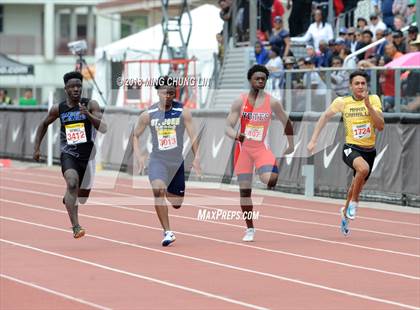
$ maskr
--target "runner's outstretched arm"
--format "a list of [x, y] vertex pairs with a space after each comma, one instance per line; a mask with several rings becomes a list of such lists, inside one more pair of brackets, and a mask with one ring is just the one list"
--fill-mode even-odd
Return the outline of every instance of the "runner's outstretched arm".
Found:
[[325, 126], [328, 122], [328, 121], [337, 113], [332, 110], [331, 105], [321, 116], [316, 125], [312, 136], [307, 148], [310, 154], [313, 154], [319, 137], [320, 133]]
[[276, 100], [272, 100], [271, 105], [272, 110], [282, 123], [284, 127], [284, 131], [287, 137], [288, 141], [288, 147], [285, 152], [286, 155], [292, 153], [294, 150], [293, 129], [292, 123], [287, 115], [284, 110], [282, 105], [280, 101]]
[[185, 108], [184, 107], [183, 112], [184, 124], [190, 139], [191, 140], [192, 148], [194, 155], [193, 167], [198, 175], [201, 175], [201, 170], [199, 160], [199, 149], [198, 138], [196, 134], [192, 119], [191, 111], [189, 109]]
[[38, 127], [36, 134], [33, 157], [34, 160], [39, 161], [40, 157], [40, 145], [49, 125], [55, 121], [59, 116], [59, 106], [58, 104], [54, 104], [49, 111], [47, 115]]
[[139, 143], [139, 138], [146, 128], [149, 125], [150, 121], [149, 113], [145, 110], [140, 116], [136, 126], [133, 132], [132, 141], [133, 145], [133, 149], [134, 155], [139, 165], [139, 171], [143, 171], [144, 163], [146, 158], [146, 154], [142, 154], [140, 150]]
[[232, 105], [231, 110], [226, 120], [226, 126], [225, 131], [226, 135], [233, 139], [240, 139], [237, 132], [234, 127], [235, 127], [240, 117], [242, 102], [240, 98], [238, 98]]

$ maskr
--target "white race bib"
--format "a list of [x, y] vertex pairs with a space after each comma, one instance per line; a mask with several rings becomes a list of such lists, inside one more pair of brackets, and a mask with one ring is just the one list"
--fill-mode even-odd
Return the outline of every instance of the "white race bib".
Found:
[[85, 130], [84, 123], [73, 123], [75, 124], [71, 124], [65, 125], [66, 137], [68, 146], [69, 145], [73, 145], [82, 143], [87, 142], [86, 134]]
[[262, 126], [252, 125], [248, 124], [245, 129], [245, 135], [246, 139], [257, 141], [262, 141], [263, 137], [264, 130], [264, 126]]
[[160, 129], [156, 131], [158, 132], [157, 133], [159, 150], [163, 151], [173, 149], [177, 147], [177, 139], [176, 130], [174, 129]]
[[353, 134], [354, 139], [363, 139], [371, 137], [371, 132], [372, 130], [369, 122], [365, 124], [357, 124], [352, 126]]

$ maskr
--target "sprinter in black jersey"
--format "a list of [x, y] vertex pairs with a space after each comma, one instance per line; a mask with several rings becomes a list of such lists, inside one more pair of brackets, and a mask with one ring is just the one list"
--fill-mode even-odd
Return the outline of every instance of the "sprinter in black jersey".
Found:
[[74, 238], [79, 238], [85, 235], [85, 230], [79, 225], [78, 216], [78, 202], [85, 203], [89, 195], [92, 184], [95, 171], [95, 164], [94, 160], [95, 154], [94, 142], [96, 130], [105, 133], [107, 129], [107, 125], [101, 120], [102, 116], [100, 108], [96, 101], [81, 97], [83, 76], [78, 72], [69, 72], [64, 75], [65, 92], [67, 96], [66, 100], [58, 104], [53, 105], [48, 114], [39, 126], [37, 131], [33, 157], [38, 162], [40, 158], [40, 145], [49, 125], [59, 118], [61, 123], [60, 134], [61, 165], [63, 175], [67, 185], [67, 189], [63, 200], [69, 215], [73, 230], [73, 234]]

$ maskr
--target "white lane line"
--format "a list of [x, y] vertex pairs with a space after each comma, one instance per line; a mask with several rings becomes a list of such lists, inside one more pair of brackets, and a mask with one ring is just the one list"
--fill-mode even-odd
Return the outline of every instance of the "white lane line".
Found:
[[196, 294], [234, 304], [253, 309], [266, 310], [267, 308], [248, 303], [218, 295], [181, 285], [175, 284], [171, 282], [157, 279], [139, 274], [130, 272], [120, 269], [100, 264], [90, 261], [71, 256], [64, 255], [56, 252], [50, 251], [24, 244], [4, 239], [0, 239], [0, 243], [1, 242], [19, 247], [28, 249], [34, 251], [73, 261], [109, 271], [144, 280], [166, 286], [190, 292]]
[[[316, 213], [337, 216], [337, 212], [333, 212], [313, 209], [304, 208], [300, 208], [278, 204], [264, 203], [264, 205], [276, 208], [283, 209], [287, 209], [301, 211]], [[398, 221], [378, 218], [374, 218], [362, 216], [358, 216], [358, 219], [362, 219], [367, 220], [388, 223], [393, 224], [397, 224], [415, 226], [420, 226], [420, 223], [415, 223], [403, 221]], [[14, 172], [14, 174], [18, 174], [25, 175], [35, 176], [39, 177], [39, 174], [35, 174], [30, 172]], [[57, 177], [48, 175], [43, 175], [41, 176], [49, 179], [62, 180]], [[117, 186], [119, 186], [131, 189], [136, 189], [129, 185], [119, 183]], [[202, 197], [209, 197], [205, 195], [189, 192], [189, 195], [197, 196]], [[218, 197], [218, 199], [224, 199], [232, 201], [235, 199], [228, 197]], [[232, 190], [226, 190], [222, 188], [218, 189], [220, 191], [232, 193]], [[109, 182], [103, 182], [95, 180], [98, 184], [109, 184]], [[263, 196], [261, 193], [256, 196]], [[106, 177], [105, 175], [101, 177]], [[276, 197], [281, 198], [282, 197]]]
[[[387, 271], [379, 269], [345, 263], [337, 261], [319, 258], [283, 251], [270, 249], [224, 240], [207, 237], [199, 235], [179, 232], [175, 231], [177, 234], [216, 242], [250, 248], [260, 250], [266, 252], [280, 254], [288, 256], [301, 258], [331, 264], [357, 269], [385, 274], [409, 279], [414, 280], [420, 280], [419, 277], [407, 274]], [[161, 231], [161, 228], [148, 226], [135, 223], [100, 217], [87, 215], [83, 214], [79, 214], [80, 217], [84, 217], [92, 219], [105, 221], [125, 225], [144, 228], [154, 230]], [[25, 207], [43, 210], [57, 213], [66, 214], [66, 211], [59, 210], [17, 202], [11, 202], [13, 204]], [[3, 219], [20, 221], [26, 223], [26, 221], [14, 218], [0, 216]], [[10, 201], [5, 201], [9, 203]]]
[[[266, 215], [261, 214], [260, 217], [263, 218], [286, 221], [288, 222], [299, 223], [318, 226], [334, 228], [336, 230], [338, 229], [338, 225], [334, 225], [323, 223], [318, 222], [297, 220], [293, 219], [274, 216]], [[352, 228], [353, 231], [357, 231], [388, 236], [407, 239], [420, 240], [420, 237], [398, 234], [390, 233], [386, 232], [369, 230], [365, 229], [357, 228]], [[24, 183], [42, 185], [48, 185], [49, 187], [53, 187], [62, 188], [62, 186], [48, 183], [44, 182], [32, 181], [10, 178], [4, 178], [5, 180], [9, 180], [17, 182]], [[154, 201], [152, 197], [144, 197], [127, 194], [123, 193], [115, 192], [109, 192], [102, 190], [94, 190], [98, 193], [112, 194], [117, 196], [130, 197], [137, 197], [146, 200]], [[184, 202], [184, 205], [188, 205], [195, 208], [200, 209], [218, 210], [217, 208], [187, 203], [188, 202]], [[336, 213], [336, 217], [338, 217], [338, 213]], [[98, 201], [94, 203], [99, 203]]]
[[[418, 309], [417, 307], [385, 299], [373, 297], [368, 295], [355, 293], [350, 291], [334, 288], [318, 284], [273, 274], [249, 269], [198, 258], [180, 254], [149, 248], [126, 242], [116, 241], [116, 240], [95, 236], [95, 238], [111, 242], [139, 248], [153, 250], [157, 252], [182, 257], [201, 262], [214, 265], [221, 267], [263, 276], [302, 285], [332, 292], [340, 294], [359, 298], [409, 309]], [[164, 281], [111, 267], [99, 264], [85, 260], [38, 248], [5, 239], [0, 239], [0, 242], [6, 243], [40, 252], [75, 261], [119, 273], [128, 275], [147, 280], [157, 283], [194, 292], [207, 296], [242, 305], [247, 305], [247, 307], [257, 309], [264, 309], [264, 308], [251, 304], [246, 303], [198, 290]], [[37, 224], [46, 228], [50, 228], [56, 230], [62, 230], [58, 228], [40, 224]], [[68, 231], [63, 230], [64, 232], [71, 233]]]
[[53, 290], [47, 288], [36, 284], [12, 277], [12, 276], [1, 273], [0, 276], [2, 278], [24, 285], [55, 295], [63, 298], [83, 304], [99, 309], [104, 310], [109, 310], [113, 309], [94, 303], [78, 298], [74, 297], [70, 295], [66, 294]]
[[[368, 250], [394, 254], [413, 257], [420, 258], [420, 255], [404, 252], [366, 246], [345, 242], [334, 241], [320, 238], [306, 236], [306, 235], [293, 234], [279, 231], [275, 231], [266, 229], [259, 228], [258, 231], [286, 236], [309, 240], [331, 244], [336, 244], [351, 247], [359, 248]], [[18, 189], [10, 187], [0, 186], [0, 188], [6, 189], [12, 191], [22, 192], [27, 193], [49, 197], [62, 198], [62, 196], [53, 194], [43, 193], [27, 190]], [[98, 205], [127, 210], [144, 213], [155, 214], [155, 212], [138, 209], [121, 206], [119, 206], [103, 203], [98, 203]], [[212, 221], [205, 221], [205, 222], [214, 224], [240, 228], [243, 229], [243, 226], [228, 223]], [[199, 219], [185, 216], [175, 215], [171, 215], [172, 218], [179, 218], [183, 219], [204, 222]]]

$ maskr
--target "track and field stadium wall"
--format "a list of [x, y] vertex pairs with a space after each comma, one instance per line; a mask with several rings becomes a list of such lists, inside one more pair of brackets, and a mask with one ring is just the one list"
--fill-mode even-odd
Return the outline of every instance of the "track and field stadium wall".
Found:
[[[294, 124], [296, 150], [292, 156], [281, 156], [287, 144], [281, 124], [278, 120], [274, 120], [268, 134], [267, 141], [280, 163], [280, 176], [276, 190], [294, 193], [304, 193], [305, 178], [301, 175], [303, 166], [309, 164], [315, 164], [315, 195], [339, 198], [345, 197], [347, 188], [351, 181], [352, 171], [341, 161], [344, 138], [344, 130], [339, 118], [329, 124], [323, 132], [319, 151], [310, 158], [306, 151], [306, 146], [311, 136], [314, 125], [320, 114], [313, 113], [292, 113], [290, 116]], [[385, 130], [377, 134], [377, 155], [373, 172], [361, 195], [364, 200], [377, 201], [420, 207], [420, 114], [385, 114]], [[233, 163], [233, 141], [224, 135], [226, 111], [202, 110], [193, 112], [195, 127], [199, 133], [201, 162], [204, 180], [225, 183], [236, 183], [236, 178], [232, 177]], [[131, 173], [133, 168], [132, 146], [130, 140], [131, 134], [141, 111], [115, 108], [107, 108], [103, 116], [108, 124], [108, 132], [104, 135], [99, 134], [95, 142], [98, 151], [97, 162], [106, 169], [118, 169]], [[46, 107], [0, 107], [0, 157], [24, 160], [31, 160], [37, 126], [47, 113]], [[53, 155], [55, 164], [59, 162], [59, 120], [53, 125]], [[186, 134], [184, 153], [186, 160], [186, 166], [189, 167], [192, 159], [191, 144]], [[151, 148], [147, 130], [141, 138], [142, 148]], [[45, 135], [41, 150], [45, 160], [47, 145]], [[257, 181], [255, 186], [261, 186]], [[195, 178], [193, 173], [190, 178]]]

